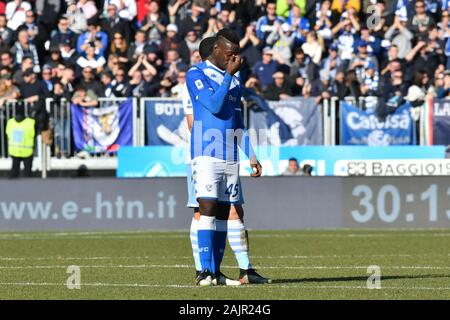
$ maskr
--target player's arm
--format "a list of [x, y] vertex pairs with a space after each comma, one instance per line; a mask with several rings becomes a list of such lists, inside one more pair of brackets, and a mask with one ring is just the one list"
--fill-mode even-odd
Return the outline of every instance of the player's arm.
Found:
[[232, 76], [228, 73], [225, 74], [224, 79], [220, 87], [214, 92], [213, 88], [209, 84], [204, 74], [201, 70], [197, 69], [192, 69], [188, 72], [186, 81], [189, 93], [192, 99], [199, 102], [207, 109], [214, 114], [220, 113], [226, 97], [232, 80]]
[[242, 129], [242, 136], [239, 140], [239, 146], [244, 152], [250, 161], [250, 165], [253, 170], [251, 176], [256, 177], [261, 176], [262, 172], [262, 167], [257, 158], [252, 145], [250, 139], [248, 132], [245, 126], [243, 121], [242, 112], [236, 111], [236, 125], [237, 129]]

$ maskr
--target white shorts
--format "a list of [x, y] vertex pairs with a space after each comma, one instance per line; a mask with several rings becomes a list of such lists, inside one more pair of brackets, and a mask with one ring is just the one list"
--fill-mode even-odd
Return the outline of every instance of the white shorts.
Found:
[[192, 162], [192, 172], [196, 199], [214, 199], [220, 202], [237, 203], [240, 201], [240, 197], [241, 189], [239, 185], [239, 162], [235, 161], [228, 161], [206, 156], [201, 156], [193, 159]]

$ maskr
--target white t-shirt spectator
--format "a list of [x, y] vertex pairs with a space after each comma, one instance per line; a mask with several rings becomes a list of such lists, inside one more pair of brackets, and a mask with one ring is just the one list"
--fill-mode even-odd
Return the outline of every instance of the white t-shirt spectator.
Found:
[[100, 58], [94, 59], [88, 59], [85, 57], [80, 57], [77, 59], [77, 63], [81, 68], [90, 67], [94, 69], [96, 69], [105, 65], [106, 61], [104, 57], [102, 56], [98, 57]]
[[105, 0], [104, 3], [104, 10], [106, 11], [107, 6], [110, 4], [114, 4], [117, 8], [118, 15], [123, 19], [130, 21], [134, 19], [135, 16], [136, 18], [137, 13], [137, 9], [136, 0]]
[[14, 0], [16, 1], [11, 1], [6, 4], [5, 14], [8, 21], [6, 26], [13, 30], [17, 30], [18, 27], [25, 23], [26, 19], [26, 12], [32, 8], [29, 2], [18, 0]]

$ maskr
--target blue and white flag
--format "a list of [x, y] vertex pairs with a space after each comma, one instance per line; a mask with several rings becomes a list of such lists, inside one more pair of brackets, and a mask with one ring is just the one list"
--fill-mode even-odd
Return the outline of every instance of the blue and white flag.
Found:
[[71, 104], [73, 135], [76, 151], [86, 151], [90, 153], [117, 152], [120, 146], [131, 146], [133, 142], [132, 105], [132, 99], [130, 98], [125, 101], [117, 103], [110, 103], [105, 106], [96, 108], [94, 107], [82, 107], [75, 104]]
[[290, 99], [277, 101], [269, 101], [268, 106], [270, 110], [263, 110], [264, 112], [250, 111], [250, 122], [249, 129], [251, 129], [251, 136], [256, 133], [258, 141], [251, 141], [255, 144], [260, 145], [289, 146], [308, 145], [323, 145], [323, 131], [321, 107], [317, 105], [314, 98], [304, 99], [306, 98], [294, 98]]
[[409, 103], [403, 105], [397, 108], [395, 112], [387, 116], [384, 121], [380, 121], [376, 114], [363, 111], [345, 102], [341, 102], [341, 145], [359, 145], [378, 146], [401, 145], [416, 145], [415, 124], [411, 114], [411, 107]]
[[432, 117], [432, 121], [433, 135], [432, 133], [433, 141], [433, 145], [443, 145], [447, 146], [450, 145], [450, 100], [439, 100], [434, 102], [433, 109]]
[[408, 18], [407, 5], [407, 0], [398, 0], [395, 12], [395, 15], [400, 17], [401, 20], [405, 20], [405, 22]]
[[181, 100], [167, 99], [158, 99], [154, 100], [146, 101], [146, 127], [147, 141], [146, 145], [169, 145], [180, 146], [187, 145], [189, 140], [190, 132], [189, 132]]

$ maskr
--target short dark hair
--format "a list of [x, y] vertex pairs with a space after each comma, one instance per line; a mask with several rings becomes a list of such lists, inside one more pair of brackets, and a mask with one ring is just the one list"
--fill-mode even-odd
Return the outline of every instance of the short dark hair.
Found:
[[224, 28], [217, 33], [216, 38], [217, 39], [221, 38], [220, 37], [224, 38], [228, 41], [234, 44], [239, 45], [239, 38], [236, 33], [232, 30], [228, 28]]
[[289, 157], [289, 162], [292, 161], [296, 161], [294, 162], [298, 163], [298, 161], [295, 157], [291, 157], [290, 159]]
[[213, 50], [214, 45], [216, 40], [216, 37], [207, 37], [200, 42], [199, 49], [199, 53], [202, 59], [202, 60], [206, 60], [211, 54]]

